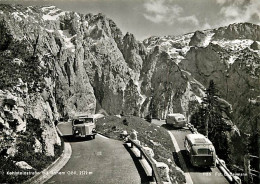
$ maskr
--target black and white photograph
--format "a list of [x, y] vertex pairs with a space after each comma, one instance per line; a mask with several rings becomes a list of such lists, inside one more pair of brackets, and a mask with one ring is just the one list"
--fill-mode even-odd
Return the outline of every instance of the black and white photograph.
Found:
[[168, 184], [260, 184], [260, 0], [0, 0], [0, 184]]

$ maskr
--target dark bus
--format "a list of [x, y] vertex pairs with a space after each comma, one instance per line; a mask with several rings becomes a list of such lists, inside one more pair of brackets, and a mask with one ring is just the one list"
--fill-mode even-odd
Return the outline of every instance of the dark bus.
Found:
[[216, 154], [215, 149], [211, 141], [203, 135], [201, 134], [188, 134], [187, 136], [186, 134], [184, 145], [187, 151], [187, 153], [189, 156], [191, 164], [196, 167], [216, 167]]

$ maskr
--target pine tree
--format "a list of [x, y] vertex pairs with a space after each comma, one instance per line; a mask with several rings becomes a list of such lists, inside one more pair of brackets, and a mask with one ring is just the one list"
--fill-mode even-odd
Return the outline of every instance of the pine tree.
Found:
[[226, 132], [231, 128], [229, 122], [232, 123], [230, 114], [227, 114], [232, 107], [228, 108], [230, 104], [223, 99], [219, 97], [218, 92], [216, 85], [213, 80], [211, 80], [208, 87], [205, 91], [205, 96], [202, 101], [201, 105], [196, 113], [192, 115], [191, 119], [191, 123], [198, 129], [198, 131], [208, 137], [213, 143], [220, 158], [224, 159], [227, 163], [231, 163], [230, 154], [231, 153], [230, 146], [230, 138]]
[[218, 89], [217, 91], [216, 86], [213, 80], [210, 80], [210, 83], [208, 89], [206, 89], [205, 94], [206, 92], [206, 97], [203, 98], [202, 107], [203, 105], [204, 111], [202, 111], [206, 114], [204, 114], [205, 118], [205, 134], [208, 138], [209, 130], [209, 126], [211, 129], [214, 125], [212, 124], [214, 120], [220, 119], [219, 118], [218, 112], [216, 112], [216, 108], [218, 104], [217, 100], [218, 94], [217, 96]]

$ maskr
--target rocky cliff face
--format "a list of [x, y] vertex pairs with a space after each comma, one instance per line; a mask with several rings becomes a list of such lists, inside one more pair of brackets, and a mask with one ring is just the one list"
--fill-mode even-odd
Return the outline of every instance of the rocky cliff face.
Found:
[[[143, 61], [146, 56], [146, 49], [141, 42], [136, 41], [132, 34], [126, 34], [124, 37], [113, 21], [101, 14], [95, 15], [84, 15], [73, 12], [65, 12], [53, 6], [49, 7], [29, 7], [0, 5], [0, 24], [1, 28], [0, 39], [0, 59], [1, 69], [0, 90], [1, 140], [1, 153], [19, 161], [21, 153], [26, 148], [31, 151], [49, 156], [54, 156], [56, 146], [61, 144], [56, 132], [54, 124], [61, 116], [71, 116], [82, 112], [92, 114], [102, 109], [111, 114], [118, 114], [122, 113], [139, 115], [142, 101], [139, 79]], [[22, 142], [28, 142], [27, 147]]]
[[[184, 113], [188, 118], [194, 111], [204, 95], [204, 90], [212, 78], [216, 84], [222, 97], [232, 104], [235, 124], [244, 131], [249, 132], [253, 129], [258, 117], [251, 113], [257, 111], [257, 101], [259, 94], [259, 26], [247, 23], [236, 24], [213, 30], [200, 31], [179, 36], [151, 37], [139, 43], [131, 33], [123, 34], [114, 22], [101, 14], [95, 15], [90, 14], [84, 15], [73, 12], [63, 11], [53, 6], [47, 7], [29, 7], [0, 5], [0, 35], [1, 77], [0, 81], [2, 98], [1, 109], [1, 123], [6, 130], [11, 128], [7, 126], [9, 116], [4, 114], [6, 109], [13, 112], [12, 120], [19, 123], [13, 127], [20, 127], [10, 132], [26, 131], [26, 117], [39, 121], [43, 130], [37, 139], [47, 142], [51, 140], [49, 146], [40, 141], [34, 141], [43, 149], [48, 150], [48, 154], [53, 155], [53, 145], [60, 142], [53, 128], [53, 122], [61, 116], [72, 116], [76, 113], [85, 112], [92, 114], [102, 109], [111, 114], [132, 114], [144, 117], [150, 114], [158, 118], [165, 118], [166, 114], [176, 112]], [[23, 107], [17, 101], [13, 102], [18, 108], [5, 107], [6, 98], [9, 104], [7, 93], [23, 101]], [[243, 114], [248, 107], [256, 110]]]
[[235, 40], [236, 39], [248, 39], [258, 41], [260, 40], [260, 29], [258, 25], [256, 25], [249, 23], [243, 23], [241, 24], [232, 24], [226, 27], [222, 27], [214, 30], [214, 39], [218, 40], [219, 39]]
[[[158, 117], [162, 118], [171, 109], [183, 110], [180, 104], [181, 94], [185, 92], [187, 87], [183, 83], [194, 80], [189, 77], [185, 76], [181, 70], [176, 63], [175, 53], [170, 54], [159, 47], [152, 48], [136, 40], [132, 34], [128, 33], [124, 36], [112, 20], [108, 19], [103, 14], [93, 15], [83, 15], [73, 12], [64, 12], [55, 7], [46, 7], [40, 8], [2, 5], [2, 9], [1, 13], [3, 30], [1, 47], [4, 53], [9, 53], [8, 57], [13, 58], [23, 64], [26, 56], [30, 56], [35, 58], [42, 69], [46, 70], [42, 78], [49, 78], [48, 85], [52, 88], [51, 93], [55, 100], [55, 106], [60, 114], [70, 116], [78, 112], [86, 112], [93, 113], [101, 108], [105, 109], [108, 113], [115, 114], [123, 112], [127, 114], [147, 115], [151, 104], [151, 98], [156, 106], [154, 112]], [[181, 55], [176, 55], [178, 61], [183, 58]], [[165, 100], [159, 99], [162, 95]], [[179, 78], [183, 80], [178, 81]]]

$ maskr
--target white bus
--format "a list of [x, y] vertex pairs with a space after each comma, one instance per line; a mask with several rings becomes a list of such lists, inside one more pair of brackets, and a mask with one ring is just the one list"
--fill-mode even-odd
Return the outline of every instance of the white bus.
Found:
[[215, 149], [211, 141], [203, 135], [201, 134], [189, 134], [185, 136], [185, 138], [184, 145], [186, 149], [190, 159], [192, 165], [198, 167], [215, 167], [216, 165], [216, 154]]
[[96, 130], [95, 119], [93, 117], [89, 116], [81, 116], [74, 118], [72, 121], [72, 132], [75, 137], [85, 137], [89, 136], [93, 138], [91, 139], [95, 139], [95, 135], [97, 134]]

